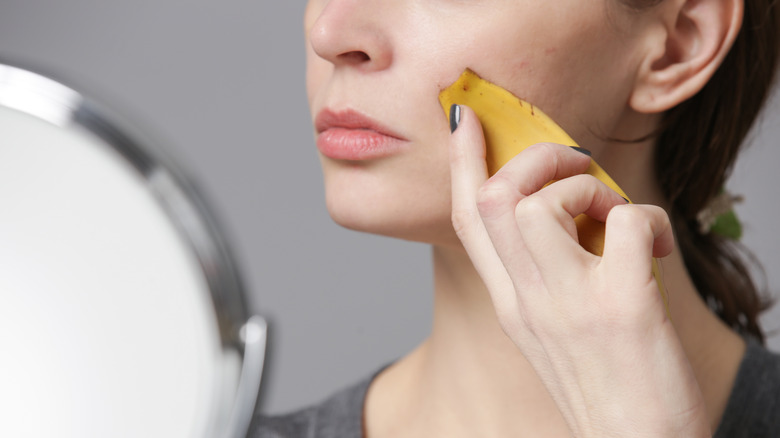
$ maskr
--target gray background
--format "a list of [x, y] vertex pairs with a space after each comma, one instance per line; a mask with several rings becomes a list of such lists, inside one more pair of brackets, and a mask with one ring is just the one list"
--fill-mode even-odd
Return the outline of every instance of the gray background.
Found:
[[[233, 242], [255, 309], [271, 320], [271, 345], [261, 408], [270, 413], [285, 411], [319, 399], [404, 354], [422, 340], [428, 331], [432, 300], [428, 247], [421, 245], [342, 230], [330, 221], [323, 202], [320, 170], [312, 138], [304, 86], [303, 1], [109, 0], [3, 0], [0, 4], [0, 57], [51, 73], [117, 109], [162, 142], [193, 173], [216, 208]], [[780, 286], [780, 235], [776, 230], [780, 153], [776, 139], [780, 133], [780, 102], [775, 102], [733, 177], [732, 190], [746, 195], [746, 202], [738, 208], [747, 232], [744, 240], [764, 262], [772, 289]], [[780, 308], [764, 318], [768, 329], [780, 329]], [[780, 349], [780, 335], [770, 340], [773, 349]]]

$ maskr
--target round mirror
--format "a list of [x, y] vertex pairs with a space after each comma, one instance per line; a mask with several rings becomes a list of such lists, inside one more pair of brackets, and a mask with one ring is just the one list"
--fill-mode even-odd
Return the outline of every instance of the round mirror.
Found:
[[170, 160], [148, 145], [106, 110], [67, 86], [26, 70], [0, 64], [0, 296], [0, 350], [3, 356], [0, 377], [0, 437], [245, 437], [257, 399], [265, 350], [265, 320], [248, 312], [245, 293], [225, 241], [202, 198]]

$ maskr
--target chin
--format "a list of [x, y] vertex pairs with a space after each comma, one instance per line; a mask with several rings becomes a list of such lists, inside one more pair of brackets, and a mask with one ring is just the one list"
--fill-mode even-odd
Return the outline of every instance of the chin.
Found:
[[347, 229], [406, 240], [437, 245], [459, 245], [452, 228], [449, 211], [449, 201], [444, 205], [433, 205], [429, 203], [410, 202], [409, 196], [402, 199], [390, 199], [386, 197], [366, 195], [354, 190], [344, 193], [326, 190], [326, 201], [328, 212], [335, 223]]

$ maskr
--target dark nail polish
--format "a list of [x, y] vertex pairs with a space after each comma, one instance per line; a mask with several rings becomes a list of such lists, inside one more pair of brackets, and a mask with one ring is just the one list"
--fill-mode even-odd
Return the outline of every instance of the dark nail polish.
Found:
[[451, 133], [455, 131], [460, 123], [461, 113], [461, 109], [459, 105], [453, 104], [450, 109], [449, 117]]
[[590, 156], [592, 155], [591, 151], [587, 150], [587, 149], [575, 146], [569, 146], [573, 149], [588, 156]]

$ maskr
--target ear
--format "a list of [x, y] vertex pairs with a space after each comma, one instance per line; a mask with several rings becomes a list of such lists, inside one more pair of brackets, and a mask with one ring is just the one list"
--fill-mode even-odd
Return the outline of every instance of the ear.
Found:
[[742, 22], [744, 0], [679, 0], [662, 3], [655, 19], [663, 26], [664, 32], [655, 34], [648, 38], [647, 49], [637, 72], [637, 79], [629, 104], [636, 111], [642, 113], [659, 113], [670, 109], [694, 95], [705, 86], [720, 65], [735, 41]]

